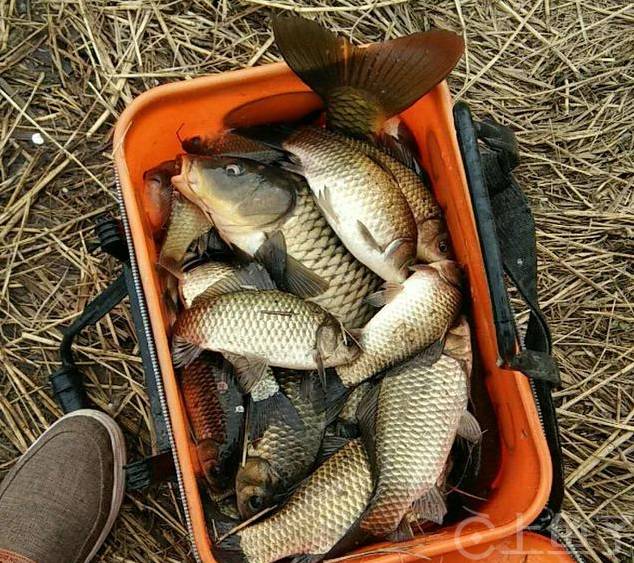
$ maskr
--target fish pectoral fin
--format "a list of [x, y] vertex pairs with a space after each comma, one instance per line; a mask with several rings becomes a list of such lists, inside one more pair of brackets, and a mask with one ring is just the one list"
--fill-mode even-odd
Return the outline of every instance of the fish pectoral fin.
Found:
[[292, 558], [289, 563], [318, 563], [324, 559], [325, 554], [302, 554]]
[[408, 541], [414, 538], [414, 535], [411, 526], [407, 520], [403, 518], [396, 529], [391, 533], [386, 535], [386, 539], [391, 542], [396, 543], [400, 543]]
[[330, 190], [328, 186], [322, 186], [320, 190], [313, 191], [317, 203], [322, 212], [330, 221], [335, 223], [339, 223], [339, 218], [337, 213], [334, 208], [330, 195]]
[[386, 298], [384, 290], [380, 290], [374, 292], [370, 294], [365, 297], [364, 301], [375, 308], [379, 308], [383, 307], [386, 303]]
[[483, 433], [477, 420], [473, 414], [467, 410], [462, 413], [457, 430], [457, 435], [466, 440], [473, 443], [476, 443], [480, 441]]
[[250, 392], [255, 385], [261, 380], [268, 366], [268, 359], [253, 355], [241, 355], [223, 350], [218, 350], [232, 365], [234, 369], [234, 374], [240, 385], [245, 392]]
[[256, 440], [261, 437], [266, 429], [272, 421], [279, 421], [295, 430], [300, 431], [304, 426], [304, 424], [290, 400], [280, 390], [268, 398], [258, 401], [251, 399], [249, 409], [248, 426], [247, 430], [250, 441]]
[[328, 290], [329, 286], [328, 282], [313, 272], [291, 256], [286, 256], [285, 284], [290, 292], [304, 299], [318, 296]]
[[385, 247], [379, 244], [366, 225], [360, 221], [357, 221], [357, 230], [360, 236], [367, 245], [375, 251], [380, 254], [384, 254]]
[[287, 254], [285, 237], [281, 231], [276, 231], [269, 236], [255, 253], [254, 258], [265, 267], [273, 280], [282, 289], [285, 284], [285, 274], [287, 266]]
[[336, 420], [352, 390], [344, 386], [336, 374], [332, 375], [329, 372], [327, 377], [328, 381], [328, 391], [325, 395], [325, 400], [324, 404], [326, 421], [324, 425], [328, 426]]
[[447, 507], [444, 493], [436, 486], [434, 486], [414, 502], [412, 507], [416, 518], [430, 521], [435, 523], [441, 525], [447, 512]]
[[378, 383], [370, 387], [361, 400], [356, 413], [362, 440], [374, 471], [376, 471], [376, 449], [375, 445], [376, 439], [376, 422], [380, 389], [382, 384]]
[[381, 144], [389, 155], [402, 164], [412, 170], [418, 175], [420, 176], [422, 172], [421, 166], [412, 151], [403, 143], [393, 136], [383, 131], [379, 138]]
[[172, 359], [174, 367], [179, 368], [185, 367], [192, 363], [204, 350], [183, 337], [175, 334], [172, 339]]
[[380, 308], [394, 300], [397, 295], [403, 290], [403, 286], [401, 283], [388, 281], [384, 283], [383, 288], [366, 296], [365, 301], [369, 304], [375, 307]]
[[344, 446], [351, 440], [348, 438], [337, 436], [326, 436], [323, 440], [320, 449], [318, 453], [313, 467], [317, 468]]
[[445, 339], [444, 337], [437, 340], [430, 345], [421, 352], [419, 353], [418, 357], [420, 361], [422, 366], [431, 366], [437, 362], [440, 358], [443, 352]]
[[156, 264], [178, 279], [183, 279], [182, 262], [176, 259], [166, 255], [162, 251]]
[[318, 349], [315, 353], [315, 360], [317, 367], [317, 372], [319, 377], [319, 381], [324, 392], [326, 392], [327, 388], [327, 383], [326, 374], [323, 357], [321, 351]]

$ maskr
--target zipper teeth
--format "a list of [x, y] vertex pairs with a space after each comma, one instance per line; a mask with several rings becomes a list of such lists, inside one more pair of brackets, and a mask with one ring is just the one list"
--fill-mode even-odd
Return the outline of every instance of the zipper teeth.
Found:
[[130, 230], [127, 213], [124, 202], [118, 171], [115, 168], [115, 175], [116, 193], [119, 204], [124, 231], [128, 247], [131, 270], [135, 290], [138, 299], [139, 309], [148, 346], [152, 375], [155, 380], [162, 412], [166, 425], [167, 434], [174, 461], [178, 486], [189, 538], [194, 558], [197, 563], [202, 563], [194, 538], [190, 512], [185, 492], [180, 464], [175, 445], [170, 417], [154, 342], [145, 302], [144, 294], [137, 265], [134, 247]]
[[564, 546], [567, 551], [572, 558], [576, 563], [586, 563], [586, 561], [578, 549], [575, 543], [562, 535], [555, 529], [551, 529], [551, 532], [559, 543]]

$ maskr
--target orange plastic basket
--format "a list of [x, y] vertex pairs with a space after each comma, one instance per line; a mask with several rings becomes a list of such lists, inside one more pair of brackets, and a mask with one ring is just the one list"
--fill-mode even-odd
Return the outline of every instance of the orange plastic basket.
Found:
[[[446, 84], [442, 83], [400, 116], [415, 135], [424, 166], [428, 172], [437, 198], [445, 212], [457, 259], [464, 267], [469, 287], [474, 330], [482, 360], [486, 389], [491, 401], [499, 430], [499, 464], [489, 497], [478, 508], [481, 515], [451, 526], [419, 536], [399, 547], [399, 553], [366, 556], [375, 561], [401, 563], [415, 557], [441, 554], [510, 536], [531, 522], [546, 504], [551, 485], [551, 463], [528, 380], [522, 373], [500, 369], [490, 299], [474, 217], [453, 123], [451, 98]], [[320, 101], [283, 63], [160, 86], [142, 95], [129, 106], [118, 121], [114, 138], [114, 153], [124, 211], [128, 221], [162, 378], [187, 518], [195, 549], [203, 563], [213, 562], [197, 479], [197, 462], [193, 453], [188, 422], [171, 362], [165, 310], [161, 299], [162, 291], [156, 271], [157, 252], [139, 196], [144, 171], [182, 151], [176, 132], [182, 137], [214, 134], [223, 129], [223, 120], [231, 111], [233, 123], [249, 124], [295, 119], [318, 107]], [[369, 550], [386, 549], [387, 543], [363, 548]]]

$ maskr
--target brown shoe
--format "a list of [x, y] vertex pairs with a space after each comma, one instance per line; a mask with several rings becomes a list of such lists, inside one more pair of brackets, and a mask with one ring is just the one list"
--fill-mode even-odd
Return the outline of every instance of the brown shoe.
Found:
[[80, 410], [65, 416], [48, 429], [29, 449], [0, 484], [0, 563], [86, 563], [91, 560], [106, 538], [120, 509], [125, 487], [124, 475], [125, 445], [121, 431], [113, 419], [101, 412], [92, 410]]

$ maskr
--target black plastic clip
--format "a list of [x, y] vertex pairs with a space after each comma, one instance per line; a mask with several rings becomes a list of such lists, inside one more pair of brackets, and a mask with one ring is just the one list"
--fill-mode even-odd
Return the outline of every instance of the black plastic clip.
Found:
[[136, 491], [145, 489], [153, 483], [161, 482], [175, 477], [176, 471], [173, 457], [170, 450], [153, 456], [131, 462], [126, 465], [126, 489], [129, 491]]

